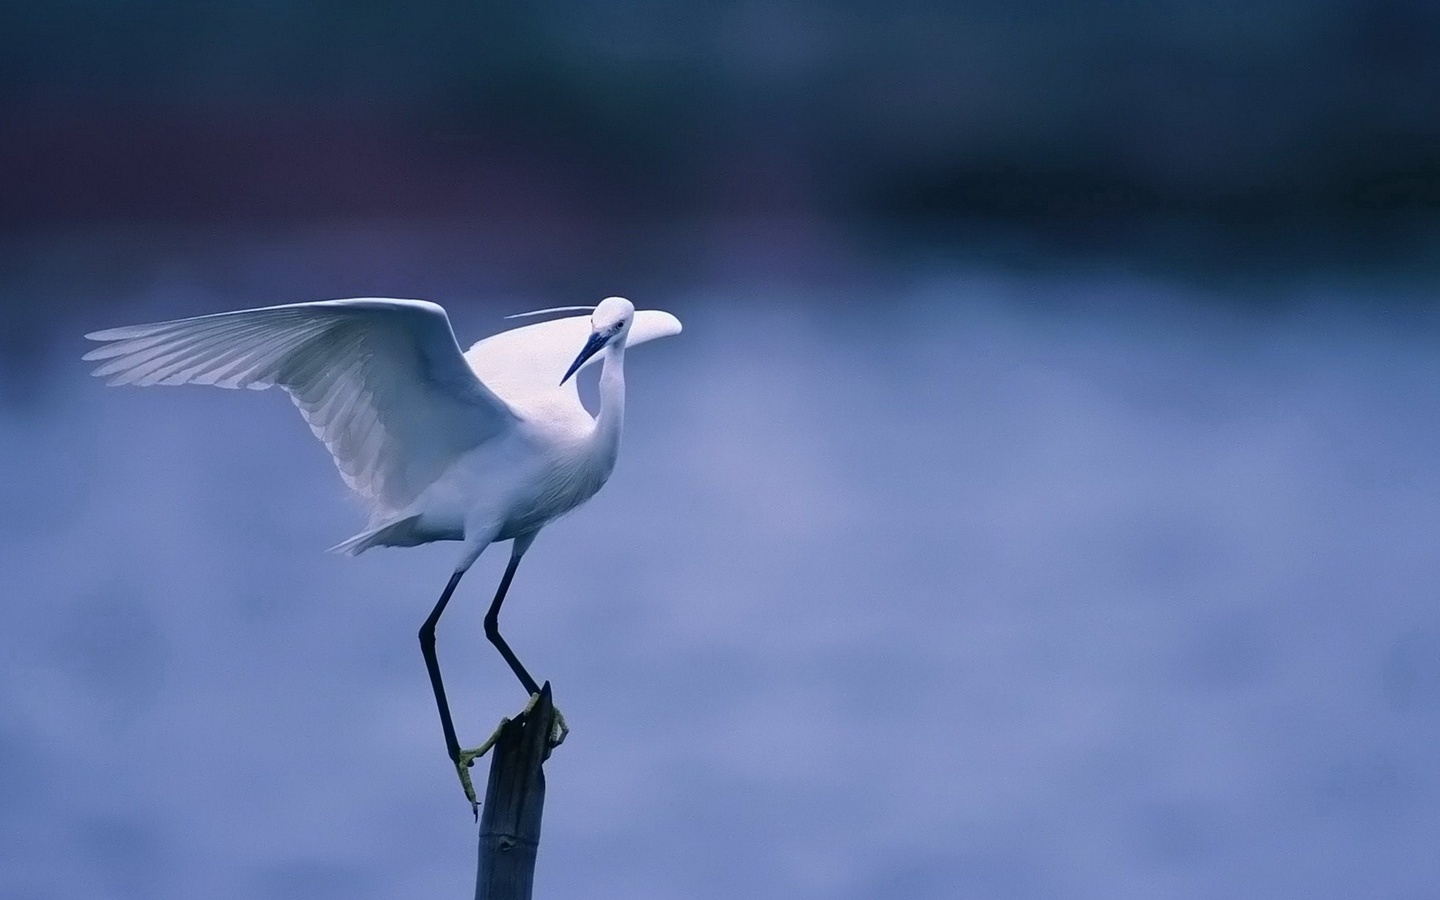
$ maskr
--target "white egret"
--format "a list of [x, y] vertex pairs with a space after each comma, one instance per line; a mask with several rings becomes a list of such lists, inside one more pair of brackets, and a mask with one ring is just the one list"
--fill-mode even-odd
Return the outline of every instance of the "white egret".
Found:
[[[611, 475], [620, 445], [625, 399], [623, 364], [626, 347], [681, 332], [681, 322], [668, 312], [636, 309], [626, 298], [610, 297], [584, 315], [549, 320], [501, 332], [461, 352], [443, 307], [426, 301], [370, 298], [300, 303], [102, 330], [86, 336], [103, 344], [83, 357], [101, 362], [93, 374], [110, 377], [110, 384], [169, 385], [192, 383], [258, 389], [279, 386], [289, 394], [316, 435], [329, 450], [346, 484], [369, 505], [370, 527], [331, 549], [353, 555], [378, 546], [404, 547], [445, 540], [464, 543], [455, 569], [419, 634], [449, 754], [474, 805], [467, 768], [485, 748], [463, 751], [458, 744], [435, 652], [435, 627], [461, 578], [491, 542], [511, 540], [511, 557], [485, 618], [485, 632], [530, 695], [540, 689], [498, 632], [498, 614], [519, 563], [543, 526], [593, 497]], [[600, 357], [599, 413], [592, 417], [580, 402], [573, 374]], [[567, 307], [541, 313], [591, 308]]]

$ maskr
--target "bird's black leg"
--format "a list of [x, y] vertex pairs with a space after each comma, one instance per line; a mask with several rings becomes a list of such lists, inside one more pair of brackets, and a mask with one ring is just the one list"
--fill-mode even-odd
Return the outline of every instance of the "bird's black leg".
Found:
[[494, 644], [529, 694], [534, 695], [539, 693], [540, 688], [523, 666], [500, 634], [498, 628], [498, 615], [520, 560], [529, 544], [529, 540], [521, 541], [517, 540], [511, 557], [494, 598], [484, 620], [484, 627], [487, 638]]
[[435, 650], [435, 628], [450, 598], [464, 573], [463, 569], [454, 573], [437, 603], [419, 631], [419, 639], [440, 716], [448, 754], [456, 765], [460, 763], [460, 749], [447, 700]]
[[[420, 629], [419, 637], [441, 720], [447, 751], [455, 766], [473, 812], [478, 816], [478, 802], [468, 770], [475, 760], [487, 752], [499, 735], [505, 724], [503, 719], [500, 727], [484, 744], [472, 750], [460, 749], [445, 691], [435, 650], [435, 631], [437, 624], [461, 578], [468, 567], [468, 563], [454, 573], [432, 611]], [[520, 559], [533, 540], [533, 534], [514, 540], [511, 558], [485, 620], [485, 631], [530, 694], [532, 704], [539, 694], [539, 687], [520, 663], [498, 632], [498, 614]], [[557, 708], [555, 712], [554, 733], [550, 738], [552, 747], [563, 741], [568, 729]]]

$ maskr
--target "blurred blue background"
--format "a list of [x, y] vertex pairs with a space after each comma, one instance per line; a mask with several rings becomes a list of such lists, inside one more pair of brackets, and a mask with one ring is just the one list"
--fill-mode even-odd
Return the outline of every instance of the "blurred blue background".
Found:
[[[1428, 2], [850, 2], [214, 3], [84, 1], [0, 6], [0, 899], [469, 896], [476, 835], [447, 761], [414, 634], [453, 565], [452, 545], [342, 559], [320, 552], [362, 525], [324, 451], [280, 395], [202, 389], [104, 390], [79, 361], [85, 330], [269, 303], [361, 295], [420, 296], [446, 305], [464, 344], [503, 327], [503, 314], [621, 294], [680, 315], [686, 333], [632, 354], [626, 446], [612, 483], [590, 506], [545, 531], [515, 581], [505, 631], [532, 672], [552, 680], [574, 732], [552, 760], [537, 896], [737, 898], [1431, 898], [1440, 893], [1440, 555], [1440, 320], [1431, 287], [1440, 271], [1440, 8]], [[505, 556], [492, 551], [470, 575], [442, 625], [439, 650], [466, 743], [524, 702], [479, 621]]]

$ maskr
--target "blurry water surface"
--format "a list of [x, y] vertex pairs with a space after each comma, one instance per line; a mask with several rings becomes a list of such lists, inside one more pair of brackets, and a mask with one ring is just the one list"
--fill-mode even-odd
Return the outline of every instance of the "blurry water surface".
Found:
[[[772, 283], [634, 300], [680, 313], [686, 333], [631, 353], [626, 444], [613, 482], [591, 505], [545, 531], [522, 567], [504, 617], [507, 636], [534, 673], [551, 680], [574, 733], [551, 761], [538, 894], [549, 897], [827, 898], [1422, 897], [1440, 890], [1440, 609], [1440, 392], [1440, 354], [1426, 313], [1353, 313], [1360, 289], [1295, 283], [1263, 314], [1194, 289], [1105, 272], [1059, 277], [974, 270], [907, 274], [855, 292]], [[106, 390], [85, 375], [79, 331], [121, 323], [108, 316], [50, 344], [29, 401], [0, 409], [0, 898], [371, 898], [469, 895], [476, 835], [444, 750], [414, 634], [453, 564], [453, 544], [346, 559], [320, 552], [362, 526], [323, 450], [281, 395], [203, 389]], [[493, 550], [470, 575], [442, 625], [440, 653], [465, 742], [477, 742], [524, 698], [481, 632], [481, 616], [505, 557]], [[253, 304], [213, 297], [194, 309], [180, 277], [125, 299], [125, 321]], [[452, 308], [464, 343], [500, 327], [499, 311], [432, 294]]]

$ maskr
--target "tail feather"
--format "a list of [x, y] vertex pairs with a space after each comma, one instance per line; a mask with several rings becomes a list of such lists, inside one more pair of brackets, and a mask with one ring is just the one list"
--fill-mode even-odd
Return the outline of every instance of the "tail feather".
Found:
[[427, 542], [430, 538], [422, 534], [419, 528], [419, 514], [380, 525], [357, 534], [329, 549], [332, 552], [354, 556], [374, 547], [382, 546], [407, 547]]

